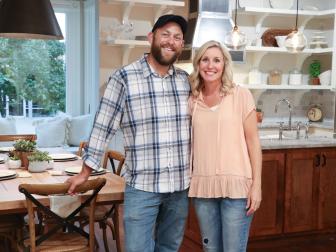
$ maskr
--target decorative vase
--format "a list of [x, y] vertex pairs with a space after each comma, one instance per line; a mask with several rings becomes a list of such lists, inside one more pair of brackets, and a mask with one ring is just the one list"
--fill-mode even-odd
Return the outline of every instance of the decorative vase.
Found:
[[312, 77], [311, 80], [311, 84], [314, 85], [320, 85], [320, 81], [319, 77]]
[[265, 113], [258, 111], [256, 113], [257, 118], [257, 122], [260, 123], [261, 123], [263, 119], [263, 114]]
[[23, 168], [28, 169], [29, 162], [28, 158], [29, 154], [30, 156], [32, 152], [31, 152], [15, 151], [16, 155], [20, 158], [22, 167], [25, 167]]
[[30, 163], [29, 161], [28, 170], [31, 172], [43, 172], [47, 170], [49, 163], [48, 161], [31, 161]]
[[21, 160], [15, 160], [9, 159], [7, 165], [9, 169], [17, 169], [21, 167]]

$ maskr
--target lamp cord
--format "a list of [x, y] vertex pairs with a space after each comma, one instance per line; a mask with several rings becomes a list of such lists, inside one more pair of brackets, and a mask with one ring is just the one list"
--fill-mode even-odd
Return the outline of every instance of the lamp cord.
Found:
[[297, 0], [296, 13], [296, 19], [295, 30], [298, 31], [297, 27], [298, 21], [298, 4], [299, 0]]
[[235, 18], [234, 22], [235, 24], [235, 28], [237, 28], [237, 12], [238, 4], [238, 0], [236, 0], [235, 6], [236, 4], [235, 11]]

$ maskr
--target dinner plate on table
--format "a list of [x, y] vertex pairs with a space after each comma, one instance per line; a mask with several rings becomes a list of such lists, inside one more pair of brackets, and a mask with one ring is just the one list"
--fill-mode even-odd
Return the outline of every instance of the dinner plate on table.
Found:
[[11, 146], [7, 146], [5, 147], [0, 147], [0, 152], [9, 152], [15, 150], [15, 148]]
[[5, 159], [2, 157], [0, 157], [0, 164], [1, 164], [5, 163]]
[[50, 157], [56, 162], [60, 162], [73, 161], [78, 159], [78, 156], [74, 154], [67, 153], [61, 154], [62, 153], [59, 153], [55, 154], [49, 154]]
[[[75, 166], [71, 167], [67, 167], [64, 171], [66, 174], [72, 176], [77, 174], [82, 170], [82, 166]], [[106, 173], [106, 169], [105, 169], [101, 167], [98, 171], [94, 170], [93, 169], [90, 175], [92, 176], [105, 174]]]
[[9, 170], [0, 170], [0, 180], [5, 180], [12, 179], [17, 177], [17, 173], [15, 171]]

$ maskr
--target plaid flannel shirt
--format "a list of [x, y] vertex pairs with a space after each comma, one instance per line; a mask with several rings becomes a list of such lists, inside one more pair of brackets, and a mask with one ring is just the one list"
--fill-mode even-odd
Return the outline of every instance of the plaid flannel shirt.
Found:
[[118, 70], [110, 77], [105, 93], [101, 100], [90, 137], [88, 147], [83, 158], [86, 164], [94, 169], [100, 168], [100, 161], [105, 149], [106, 143], [110, 141], [116, 130], [120, 127], [123, 133], [125, 154], [126, 158], [123, 169], [126, 183], [134, 188], [145, 191], [160, 193], [179, 191], [189, 188], [190, 179], [189, 163], [190, 151], [190, 116], [188, 112], [188, 99], [190, 90], [187, 73], [172, 66], [164, 77], [160, 77], [150, 66], [147, 61], [146, 54], [137, 61]]

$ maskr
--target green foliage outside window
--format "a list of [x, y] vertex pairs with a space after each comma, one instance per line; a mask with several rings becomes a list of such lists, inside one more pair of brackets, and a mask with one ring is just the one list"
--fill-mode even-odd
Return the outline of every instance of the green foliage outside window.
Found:
[[47, 40], [28, 40], [0, 39], [0, 112], [3, 117], [5, 114], [5, 106], [6, 102], [5, 97], [8, 96], [11, 104], [19, 104], [23, 99], [33, 101], [33, 104], [43, 109], [44, 115], [51, 115], [58, 111], [65, 111], [65, 93], [66, 89], [65, 78], [65, 45], [63, 41]]

